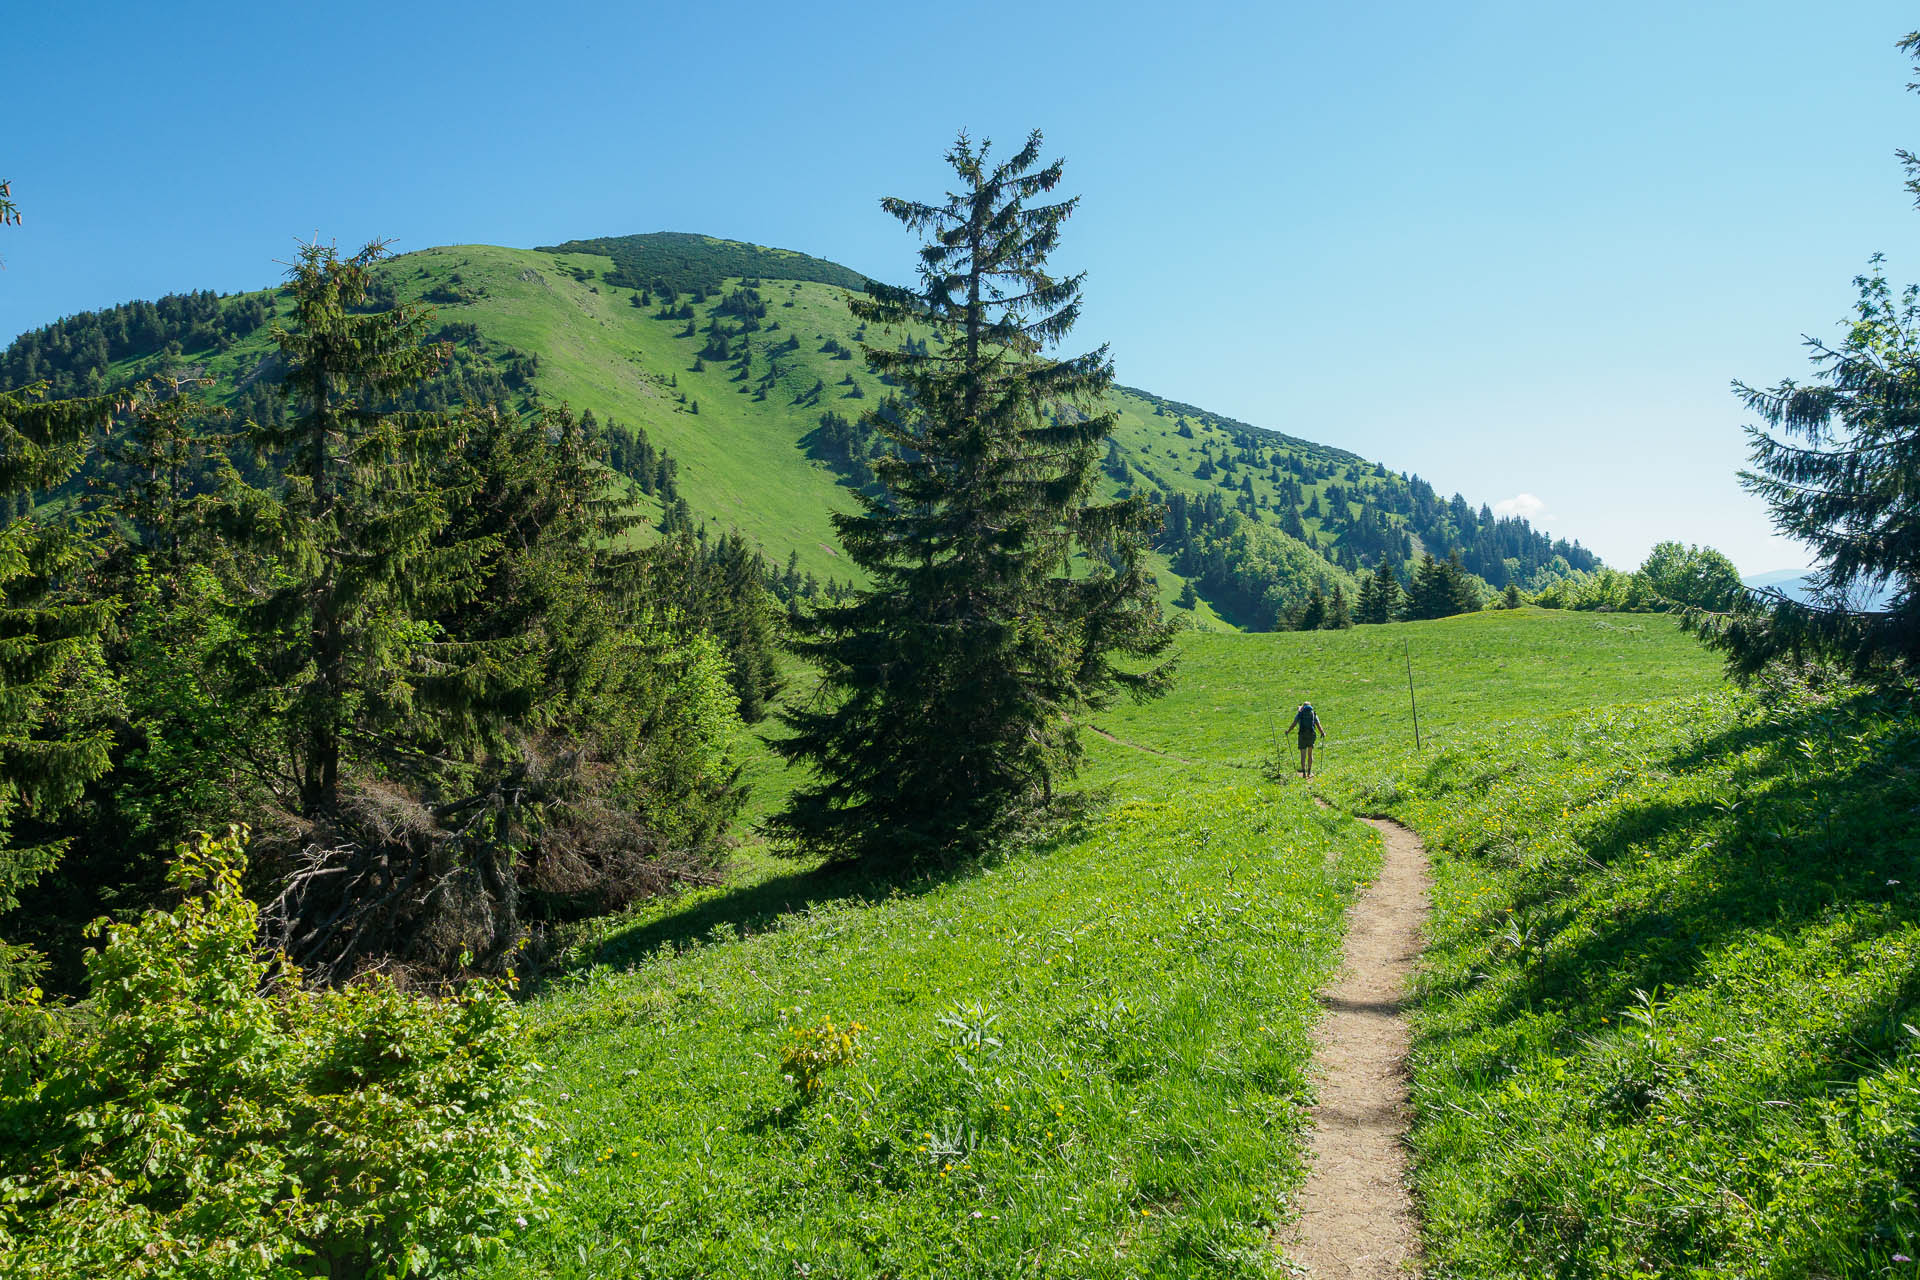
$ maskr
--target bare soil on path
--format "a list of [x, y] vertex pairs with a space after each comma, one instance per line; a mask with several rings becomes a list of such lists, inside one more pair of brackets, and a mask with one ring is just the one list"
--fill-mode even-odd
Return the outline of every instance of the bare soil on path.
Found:
[[1418, 1274], [1419, 1235], [1407, 1182], [1408, 1156], [1405, 1140], [1410, 1114], [1407, 1056], [1410, 1039], [1406, 1010], [1429, 907], [1430, 877], [1425, 849], [1413, 832], [1389, 820], [1363, 819], [1382, 833], [1387, 847], [1381, 872], [1354, 905], [1340, 971], [1320, 998], [1326, 1011], [1315, 1032], [1315, 1064], [1321, 1081], [1313, 1118], [1311, 1171], [1300, 1195], [1301, 1216], [1281, 1242], [1295, 1273], [1321, 1280], [1402, 1278]]

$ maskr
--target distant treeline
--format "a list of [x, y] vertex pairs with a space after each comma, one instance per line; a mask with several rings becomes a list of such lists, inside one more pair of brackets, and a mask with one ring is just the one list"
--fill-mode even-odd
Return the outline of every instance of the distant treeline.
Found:
[[259, 293], [226, 298], [211, 291], [167, 295], [155, 301], [135, 301], [96, 311], [82, 312], [20, 335], [0, 355], [0, 387], [21, 387], [44, 381], [52, 398], [64, 398], [107, 390], [111, 363], [162, 354], [183, 355], [222, 346], [256, 331], [271, 315], [271, 294]]
[[867, 278], [841, 265], [802, 254], [686, 233], [664, 232], [638, 235], [577, 240], [540, 248], [543, 252], [591, 254], [611, 258], [614, 265], [603, 277], [610, 286], [672, 294], [717, 292], [727, 279], [766, 276], [827, 284], [851, 290], [865, 289]]

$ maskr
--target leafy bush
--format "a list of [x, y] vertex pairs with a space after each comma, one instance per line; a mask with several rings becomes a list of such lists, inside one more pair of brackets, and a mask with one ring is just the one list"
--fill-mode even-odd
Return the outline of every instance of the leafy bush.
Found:
[[804, 1099], [820, 1089], [826, 1072], [834, 1068], [847, 1066], [856, 1061], [860, 1053], [859, 1038], [866, 1028], [857, 1020], [842, 1028], [829, 1017], [825, 1017], [817, 1025], [797, 1027], [790, 1031], [788, 1043], [781, 1049], [781, 1066], [785, 1078]]
[[45, 1277], [345, 1277], [446, 1274], [492, 1251], [512, 1221], [524, 1221], [543, 1190], [533, 1138], [541, 1126], [527, 1092], [535, 1066], [522, 1048], [509, 994], [497, 984], [473, 983], [443, 1001], [408, 995], [380, 976], [334, 991], [305, 991], [290, 965], [254, 953], [257, 908], [242, 893], [244, 831], [219, 838], [199, 836], [179, 848], [171, 879], [180, 890], [201, 886], [174, 911], [151, 910], [132, 923], [97, 925], [105, 943], [88, 960], [92, 997], [80, 1006], [47, 1006], [33, 993], [0, 1006], [0, 1273], [17, 1280]]

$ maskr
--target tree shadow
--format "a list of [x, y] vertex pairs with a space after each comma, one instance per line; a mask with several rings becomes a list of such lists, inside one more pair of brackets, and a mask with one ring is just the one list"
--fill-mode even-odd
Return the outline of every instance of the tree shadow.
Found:
[[778, 928], [782, 920], [828, 904], [874, 905], [887, 900], [915, 898], [1001, 866], [1014, 857], [1042, 857], [1084, 837], [1088, 819], [1111, 798], [1095, 791], [1085, 810], [1070, 813], [1043, 834], [937, 864], [901, 870], [877, 869], [856, 863], [830, 862], [711, 892], [683, 892], [684, 904], [610, 934], [599, 942], [530, 977], [525, 987], [530, 993], [578, 971], [601, 966], [630, 967], [650, 957], [684, 950], [706, 941], [746, 937]]
[[[1514, 898], [1516, 926], [1486, 938], [1473, 960], [1490, 968], [1512, 961], [1515, 952], [1533, 952], [1521, 974], [1502, 973], [1502, 994], [1487, 1015], [1500, 1020], [1552, 1005], [1624, 1006], [1634, 992], [1690, 986], [1721, 947], [1758, 929], [1787, 938], [1830, 921], [1835, 908], [1863, 902], [1885, 903], [1863, 928], [1880, 937], [1920, 922], [1920, 893], [1895, 892], [1904, 884], [1920, 888], [1920, 840], [1899, 837], [1920, 797], [1920, 747], [1908, 733], [1880, 733], [1865, 747], [1844, 733], [1848, 718], [1829, 709], [1728, 728], [1651, 763], [1674, 773], [1735, 764], [1727, 791], [1717, 797], [1655, 801], [1620, 809], [1582, 834], [1583, 857], [1528, 868]], [[1583, 886], [1586, 878], [1641, 859], [1694, 855], [1694, 873], [1684, 885], [1657, 895]], [[1610, 917], [1574, 946], [1548, 947], [1545, 943], [1583, 920], [1603, 898], [1611, 901]], [[1920, 975], [1907, 976], [1906, 990], [1920, 985]]]
[[744, 936], [767, 931], [783, 918], [829, 902], [873, 903], [900, 891], [901, 885], [852, 867], [831, 865], [800, 870], [712, 893], [686, 894], [687, 904], [613, 933], [577, 961], [579, 967], [627, 966], [664, 951], [677, 951], [718, 936]]

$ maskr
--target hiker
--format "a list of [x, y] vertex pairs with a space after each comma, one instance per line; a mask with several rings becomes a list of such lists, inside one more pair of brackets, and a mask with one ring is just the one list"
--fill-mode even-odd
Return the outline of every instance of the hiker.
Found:
[[1301, 754], [1300, 773], [1302, 777], [1311, 777], [1313, 773], [1313, 755], [1315, 743], [1318, 738], [1326, 736], [1324, 728], [1310, 702], [1303, 702], [1297, 711], [1291, 726], [1297, 733], [1298, 746]]

